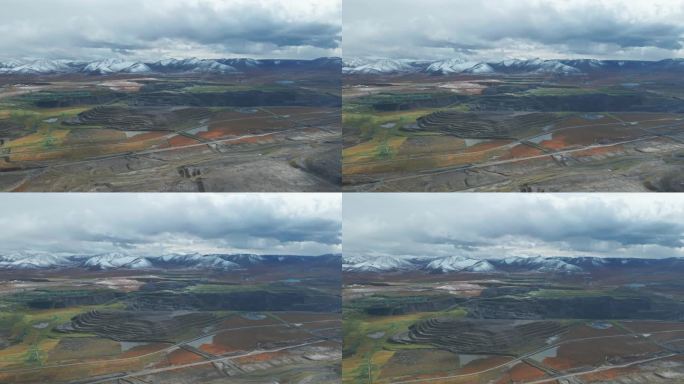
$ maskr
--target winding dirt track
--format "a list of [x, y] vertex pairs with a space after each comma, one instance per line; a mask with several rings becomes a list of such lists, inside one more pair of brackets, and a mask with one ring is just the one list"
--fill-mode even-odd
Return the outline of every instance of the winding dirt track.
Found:
[[[252, 138], [262, 138], [279, 136], [311, 129], [313, 126], [305, 120], [298, 121], [292, 121], [293, 125], [289, 128], [282, 129], [271, 132], [256, 134], [248, 134], [226, 138], [202, 141], [195, 143], [181, 146], [142, 150], [143, 151], [131, 151], [73, 161], [43, 165], [39, 165], [32, 168], [26, 169], [14, 170], [0, 173], [0, 177], [3, 175], [23, 175], [25, 178], [4, 189], [4, 191], [9, 192], [19, 188], [50, 169], [58, 169], [78, 165], [95, 163], [120, 158], [147, 156], [160, 153], [179, 151], [207, 146], [211, 149], [220, 144], [226, 144]], [[109, 144], [103, 143], [93, 144], [77, 145], [52, 149], [52, 151], [62, 151], [66, 149], [77, 149], [98, 147]], [[243, 117], [231, 119], [216, 120], [216, 122], [237, 121], [255, 119], [263, 119], [266, 117], [260, 116], [258, 117]], [[328, 115], [335, 114], [328, 111], [316, 111], [312, 112], [306, 112], [298, 115]], [[181, 135], [181, 132], [170, 132], [162, 138], [166, 140]], [[14, 154], [46, 152], [45, 150], [37, 151], [32, 150], [15, 152]], [[278, 117], [280, 116], [264, 108], [259, 109], [272, 115]], [[315, 127], [322, 131], [330, 133], [334, 133], [324, 127]], [[111, 143], [115, 145], [121, 143]]]
[[267, 350], [255, 350], [243, 354], [225, 357], [218, 357], [216, 358], [198, 362], [161, 368], [144, 370], [129, 374], [88, 382], [88, 384], [95, 384], [111, 382], [115, 380], [130, 378], [171, 371], [186, 368], [200, 366], [217, 362], [227, 361], [238, 358], [257, 355], [267, 353], [277, 352], [290, 349], [321, 343], [326, 340], [317, 340], [315, 341], [288, 346]]

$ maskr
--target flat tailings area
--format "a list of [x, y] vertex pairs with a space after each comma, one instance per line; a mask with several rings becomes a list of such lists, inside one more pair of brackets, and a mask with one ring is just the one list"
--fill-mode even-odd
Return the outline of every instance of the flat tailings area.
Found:
[[677, 302], [669, 300], [658, 301], [648, 298], [619, 298], [608, 296], [598, 296], [594, 297], [540, 298], [531, 298], [519, 299], [505, 297], [470, 301], [467, 305], [468, 316], [472, 318], [485, 319], [608, 319], [637, 319], [670, 320], [681, 321], [684, 317], [684, 306]]
[[532, 347], [536, 348], [544, 346], [548, 338], [563, 333], [568, 329], [559, 322], [550, 321], [468, 320], [461, 320], [450, 318], [431, 318], [412, 325], [407, 333], [395, 337], [391, 340], [398, 343], [411, 343], [428, 344], [457, 353], [496, 355], [515, 355], [523, 346], [527, 348]]

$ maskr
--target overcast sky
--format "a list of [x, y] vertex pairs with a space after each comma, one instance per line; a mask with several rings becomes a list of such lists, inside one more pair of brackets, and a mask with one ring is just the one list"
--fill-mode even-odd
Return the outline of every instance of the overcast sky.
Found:
[[0, 59], [35, 58], [94, 59], [117, 57], [151, 61], [167, 58], [200, 57], [205, 58], [243, 57], [266, 58], [312, 58], [324, 56], [341, 56], [341, 0], [95, 0], [3, 0], [0, 9]]
[[379, 57], [425, 59], [438, 59], [463, 56], [479, 61], [498, 60], [510, 58], [583, 58], [652, 60], [684, 56], [682, 47], [684, 32], [684, 0], [493, 0], [483, 1], [461, 0], [344, 0], [343, 17], [343, 50], [345, 58], [360, 57]]
[[480, 258], [500, 258], [510, 256], [587, 256], [655, 258], [684, 256], [684, 195], [676, 194], [558, 194], [554, 195], [504, 194], [347, 194], [344, 198], [343, 210], [344, 232], [344, 254], [349, 255], [382, 255], [432, 257], [459, 255]]
[[0, 201], [0, 241], [2, 252], [25, 251], [42, 251], [87, 254], [110, 252], [122, 252], [134, 255], [158, 255], [168, 253], [239, 253], [317, 255], [328, 253], [341, 253], [341, 197], [336, 194], [203, 194], [23, 194], [4, 196]]

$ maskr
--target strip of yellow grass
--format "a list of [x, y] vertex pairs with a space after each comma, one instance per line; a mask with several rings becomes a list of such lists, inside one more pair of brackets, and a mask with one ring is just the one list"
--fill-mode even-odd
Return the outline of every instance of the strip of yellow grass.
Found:
[[385, 350], [377, 352], [372, 356], [371, 360], [374, 366], [383, 366], [392, 358], [395, 353], [395, 351], [390, 351]]
[[436, 111], [432, 109], [417, 109], [419, 110], [403, 111], [382, 112], [370, 114], [362, 113], [343, 113], [343, 123], [351, 119], [367, 116], [370, 116], [375, 124], [382, 124], [388, 122], [396, 121], [402, 119], [408, 121], [414, 121], [421, 117]]
[[56, 129], [54, 130], [42, 129], [37, 132], [17, 139], [12, 140], [5, 146], [9, 148], [16, 148], [34, 146], [43, 145], [48, 138], [52, 138], [53, 142], [52, 145], [58, 145], [62, 144], [70, 132], [70, 130]]
[[82, 107], [71, 107], [48, 109], [40, 109], [33, 111], [38, 113], [42, 116], [47, 118], [48, 117], [56, 117], [64, 115], [67, 116], [74, 116], [88, 110], [92, 108], [89, 106]]
[[[97, 135], [105, 130], [95, 130], [92, 142], [81, 138], [73, 142], [68, 138], [68, 131], [54, 130], [51, 144], [48, 149], [44, 145], [49, 136], [42, 134], [32, 134], [11, 142], [8, 146], [13, 149], [10, 155], [11, 162], [30, 161], [42, 161], [58, 159], [76, 160], [99, 156], [147, 150], [156, 145], [164, 145], [165, 139], [161, 137], [155, 137], [139, 140], [128, 140], [123, 134], [119, 135], [116, 131], [102, 135]], [[59, 132], [59, 136], [54, 136], [54, 132]], [[116, 142], [117, 136], [120, 140]]]
[[[27, 311], [24, 315], [21, 322], [16, 326], [20, 327], [17, 331], [26, 333], [22, 339], [21, 343], [13, 345], [7, 348], [0, 350], [0, 368], [22, 363], [24, 362], [31, 345], [36, 344], [41, 352], [46, 354], [58, 344], [60, 338], [54, 338], [50, 337], [50, 327], [67, 322], [73, 317], [81, 313], [86, 312], [92, 309], [103, 308], [100, 306], [88, 306], [84, 307], [78, 307], [58, 309]], [[38, 329], [33, 327], [33, 325], [47, 321], [50, 325], [44, 329]]]

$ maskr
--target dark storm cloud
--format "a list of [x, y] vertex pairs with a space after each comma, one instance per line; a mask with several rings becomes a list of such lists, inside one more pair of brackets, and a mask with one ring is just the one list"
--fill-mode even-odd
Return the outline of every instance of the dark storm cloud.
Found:
[[343, 11], [344, 31], [344, 53], [345, 57], [366, 56], [389, 56], [399, 58], [445, 58], [457, 55], [466, 55], [475, 60], [488, 60], [537, 56], [546, 58], [594, 57], [603, 58], [644, 59], [682, 56], [684, 27], [681, 23], [684, 12], [684, 3], [680, 0], [659, 0], [648, 2], [621, 0], [573, 1], [551, 0], [503, 0], [480, 2], [461, 0], [429, 0], [418, 2], [407, 0], [379, 0], [371, 3], [361, 0], [347, 0]]
[[54, 0], [50, 1], [28, 0], [4, 0], [0, 17], [0, 56], [7, 58], [31, 57], [66, 58], [106, 58], [118, 55], [132, 56], [141, 60], [155, 60], [168, 57], [224, 57], [246, 55], [257, 57], [310, 57], [338, 55], [341, 38], [341, 0], [166, 0], [162, 1], [152, 0]]
[[0, 235], [4, 250], [26, 250], [83, 253], [114, 251], [128, 251], [134, 253], [165, 252], [250, 252], [312, 255], [340, 251], [341, 243], [340, 197], [333, 195], [299, 195], [295, 194], [269, 195], [250, 194], [218, 195], [88, 195], [36, 195], [8, 196], [0, 201], [0, 224], [4, 228]]
[[404, 196], [388, 195], [356, 195], [345, 197], [344, 208], [345, 231], [344, 236], [345, 254], [379, 254], [425, 256], [438, 256], [461, 254], [483, 257], [501, 257], [513, 255], [575, 255], [660, 257], [671, 256], [684, 256], [684, 223], [680, 219], [684, 211], [684, 198], [676, 195], [662, 196], [616, 195], [560, 195], [556, 196], [502, 195], [430, 195], [413, 194]]
[[[674, 50], [682, 48], [682, 35], [684, 28], [680, 24], [657, 20], [636, 22], [632, 20], [623, 20], [616, 18], [616, 10], [597, 3], [585, 8], [586, 13], [581, 15], [577, 12], [563, 13], [548, 5], [537, 6], [525, 12], [523, 8], [508, 17], [518, 19], [519, 23], [502, 24], [494, 23], [482, 31], [481, 36], [486, 40], [497, 42], [507, 39], [516, 39], [527, 40], [545, 45], [589, 47], [595, 44], [612, 44], [620, 48], [653, 47]], [[495, 43], [488, 46], [496, 47]]]

